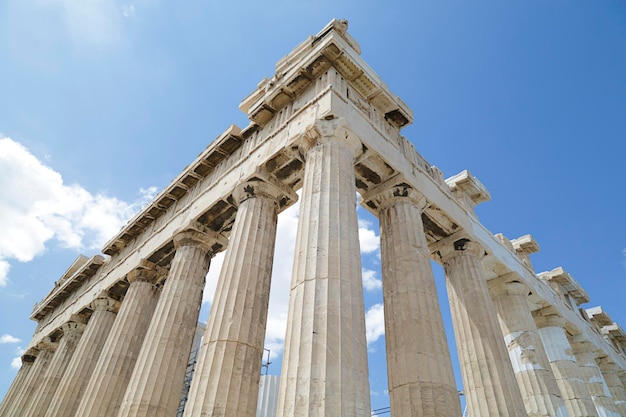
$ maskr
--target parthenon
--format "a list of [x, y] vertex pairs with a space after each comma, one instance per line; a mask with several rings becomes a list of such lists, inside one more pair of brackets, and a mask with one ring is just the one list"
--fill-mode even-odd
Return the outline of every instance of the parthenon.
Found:
[[530, 258], [540, 247], [530, 234], [513, 239], [486, 230], [473, 211], [476, 205], [492, 198], [484, 185], [467, 170], [448, 177], [423, 158], [400, 130], [414, 120], [412, 112], [362, 58], [359, 44], [348, 34], [346, 20], [334, 20], [279, 61], [274, 76], [264, 79], [239, 105], [251, 122], [243, 129], [232, 124], [103, 247], [102, 255], [79, 257], [30, 315], [38, 325], [22, 360], [22, 365], [0, 407], [0, 417], [176, 417], [197, 324], [205, 280], [215, 253], [226, 252], [213, 303], [182, 413], [186, 417], [256, 417], [278, 214], [300, 199], [300, 208], [284, 352], [277, 402], [277, 417], [331, 416], [364, 417], [371, 415], [361, 263], [356, 208], [359, 203], [379, 219], [389, 397], [392, 416], [463, 416], [430, 261], [443, 265], [467, 409], [470, 417], [517, 416], [626, 417], [626, 334], [602, 307], [580, 308], [590, 300], [586, 292], [563, 267], [536, 273]]

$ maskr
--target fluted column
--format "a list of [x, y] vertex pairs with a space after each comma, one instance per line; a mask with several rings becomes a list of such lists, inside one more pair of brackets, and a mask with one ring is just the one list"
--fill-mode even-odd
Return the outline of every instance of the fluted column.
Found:
[[592, 400], [600, 417], [622, 417], [615, 404], [603, 375], [596, 361], [596, 353], [593, 351], [594, 347], [590, 342], [582, 341], [577, 341], [573, 345], [576, 358], [580, 368], [581, 375], [591, 395]]
[[117, 414], [133, 370], [160, 293], [154, 283], [157, 273], [151, 270], [139, 268], [132, 271], [126, 277], [130, 284], [122, 301], [119, 311], [103, 347], [75, 415], [77, 417], [111, 417]]
[[[14, 402], [10, 408], [2, 417], [22, 417], [27, 407], [31, 404], [35, 393], [38, 389], [42, 380], [48, 369], [52, 358], [59, 344], [47, 337], [36, 346], [37, 353], [36, 358], [30, 370], [24, 379], [23, 388], [16, 396]], [[29, 353], [34, 353], [35, 348]]]
[[173, 238], [176, 252], [147, 332], [117, 417], [169, 417], [174, 416], [178, 407], [184, 382], [184, 378], [202, 299], [202, 293], [214, 246], [219, 243], [220, 248], [225, 242], [222, 237], [213, 232], [205, 231], [198, 225], [195, 230], [189, 229], [179, 233]]
[[452, 244], [441, 248], [439, 252], [441, 256], [445, 272], [453, 324], [464, 385], [464, 389], [469, 415], [473, 417], [514, 416], [526, 416], [524, 405], [516, 383], [508, 353], [497, 320], [496, 311], [488, 289], [483, 268], [480, 260], [485, 251], [478, 244], [465, 239], [460, 239]]
[[46, 413], [46, 417], [70, 417], [74, 415], [95, 367], [104, 344], [115, 320], [117, 309], [117, 302], [102, 293], [91, 305], [93, 312], [71, 360]]
[[527, 297], [530, 291], [526, 285], [520, 282], [504, 282], [500, 281], [489, 286], [498, 317], [500, 325], [509, 354], [517, 382], [528, 416], [550, 416], [567, 417], [568, 413], [550, 366], [549, 361], [527, 302]]
[[304, 136], [302, 150], [306, 160], [297, 233], [284, 356], [278, 405], [278, 417], [346, 416], [355, 417], [370, 416], [370, 408], [364, 309], [357, 219], [354, 165], [355, 156], [361, 149], [360, 140], [343, 125], [343, 119], [321, 120]]
[[39, 382], [39, 387], [33, 397], [32, 401], [23, 414], [26, 417], [43, 417], [46, 412], [70, 362], [85, 328], [85, 324], [79, 320], [64, 323], [61, 327], [63, 334], [61, 338], [57, 349], [51, 360], [45, 375]]
[[21, 366], [9, 389], [0, 405], [0, 416], [6, 415], [13, 405], [16, 399], [24, 389], [24, 385], [28, 375], [36, 358], [37, 350], [31, 349], [23, 354], [21, 357]]
[[375, 189], [363, 197], [377, 207], [380, 225], [385, 327], [389, 392], [392, 416], [461, 416], [459, 397], [456, 386], [426, 239], [421, 214], [427, 202], [420, 193], [406, 186], [393, 186], [383, 185], [381, 189]]
[[213, 303], [185, 410], [184, 416], [227, 416], [250, 417], [255, 416], [267, 318], [279, 201], [287, 193], [295, 200], [295, 193], [283, 190], [274, 184], [257, 181], [241, 184], [232, 195], [239, 206], [218, 282]]
[[609, 391], [618, 410], [622, 416], [626, 416], [626, 390], [619, 376], [620, 368], [614, 363], [607, 358], [604, 358], [599, 361], [599, 365], [608, 387]]
[[599, 417], [586, 385], [581, 376], [581, 372], [564, 329], [565, 319], [557, 314], [550, 307], [533, 313], [540, 337], [545, 348], [552, 370], [566, 406], [570, 417]]

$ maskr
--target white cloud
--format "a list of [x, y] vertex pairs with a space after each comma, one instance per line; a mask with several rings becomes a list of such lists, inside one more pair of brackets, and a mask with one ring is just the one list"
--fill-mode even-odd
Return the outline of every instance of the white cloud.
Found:
[[0, 344], [13, 343], [19, 343], [21, 340], [13, 336], [8, 334], [3, 334], [5, 335], [0, 336]]
[[380, 238], [372, 228], [372, 224], [365, 220], [359, 218], [359, 229], [358, 229], [360, 244], [361, 253], [369, 254], [378, 251], [380, 244]]
[[375, 342], [382, 336], [385, 334], [384, 321], [384, 308], [382, 303], [374, 304], [366, 313], [366, 336], [368, 345], [369, 345]]
[[44, 164], [19, 143], [5, 137], [0, 139], [0, 184], [0, 228], [3, 232], [0, 236], [0, 286], [7, 285], [10, 259], [26, 262], [45, 251], [47, 244], [53, 239], [66, 248], [83, 249], [98, 249], [153, 197], [156, 191], [154, 187], [140, 191], [140, 196], [137, 201], [130, 203], [100, 194], [93, 195], [77, 184], [67, 185], [60, 174]]
[[12, 359], [11, 364], [11, 368], [15, 369], [19, 369], [22, 365], [21, 356], [25, 351], [26, 350], [19, 346], [16, 350], [16, 356]]
[[382, 288], [382, 281], [376, 278], [376, 271], [367, 269], [363, 269], [362, 274], [363, 286], [365, 290], [370, 291], [374, 291], [378, 290]]
[[122, 7], [122, 15], [126, 18], [132, 17], [133, 16], [135, 12], [135, 8], [133, 4], [130, 4], [132, 5]]

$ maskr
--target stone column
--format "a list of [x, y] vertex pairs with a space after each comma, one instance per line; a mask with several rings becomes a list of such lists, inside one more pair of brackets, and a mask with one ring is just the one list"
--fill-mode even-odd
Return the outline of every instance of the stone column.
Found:
[[530, 291], [526, 285], [520, 282], [504, 282], [500, 280], [490, 285], [490, 290], [498, 316], [499, 322], [523, 401], [529, 416], [550, 416], [567, 417], [568, 413], [550, 366], [549, 361], [527, 302], [527, 297]]
[[594, 351], [594, 347], [590, 342], [584, 341], [576, 341], [573, 345], [576, 358], [580, 368], [581, 375], [590, 393], [599, 417], [622, 417], [615, 404], [603, 375], [596, 361], [596, 354]]
[[464, 385], [464, 389], [469, 415], [473, 417], [514, 416], [526, 416], [525, 408], [518, 388], [505, 344], [497, 320], [495, 308], [489, 292], [481, 260], [485, 250], [477, 244], [466, 239], [459, 239], [451, 245], [444, 246], [439, 251], [445, 271], [453, 324]]
[[159, 298], [117, 417], [170, 417], [176, 414], [184, 382], [184, 378], [202, 299], [204, 285], [214, 247], [221, 247], [226, 242], [223, 237], [198, 225], [195, 229], [188, 229], [177, 234], [174, 238], [175, 254], [171, 264], [170, 271]]
[[619, 374], [620, 368], [606, 357], [599, 361], [599, 366], [605, 379], [607, 385], [610, 393], [618, 410], [622, 416], [626, 416], [626, 390], [620, 379]]
[[116, 416], [125, 392], [157, 302], [160, 291], [154, 284], [156, 277], [156, 272], [146, 269], [139, 268], [132, 271], [126, 277], [130, 284], [125, 295], [116, 318], [106, 340], [79, 405], [75, 416], [107, 417]]
[[223, 264], [185, 410], [184, 416], [228, 416], [255, 417], [268, 309], [279, 201], [286, 194], [295, 200], [295, 193], [283, 190], [275, 184], [253, 181], [239, 186], [232, 195], [239, 206]]
[[54, 353], [58, 346], [58, 343], [52, 342], [50, 338], [46, 337], [43, 341], [36, 346], [36, 348], [28, 352], [34, 354], [34, 350], [37, 350], [36, 358], [29, 372], [25, 377], [22, 390], [16, 394], [15, 398], [13, 403], [6, 413], [2, 413], [2, 417], [22, 417], [27, 408], [32, 402], [33, 397], [47, 371]]
[[302, 151], [306, 159], [295, 253], [277, 417], [345, 416], [356, 417], [370, 416], [370, 407], [363, 293], [356, 207], [356, 196], [354, 166], [355, 155], [361, 150], [360, 140], [343, 126], [343, 119], [333, 119], [318, 122], [304, 137]]
[[553, 308], [546, 308], [533, 313], [540, 337], [545, 348], [552, 370], [566, 406], [570, 417], [599, 417], [586, 385], [581, 377], [581, 373], [564, 328], [565, 324], [565, 319], [554, 312]]
[[44, 377], [38, 381], [39, 386], [34, 395], [32, 401], [23, 413], [23, 417], [43, 417], [47, 410], [70, 362], [85, 328], [85, 324], [77, 317], [75, 321], [69, 321], [61, 326], [63, 333], [56, 351], [51, 360]]
[[24, 389], [24, 385], [28, 375], [36, 358], [37, 351], [33, 349], [30, 349], [21, 356], [21, 366], [18, 372], [4, 398], [0, 406], [0, 416], [4, 416], [11, 410], [16, 399]]
[[389, 392], [392, 416], [458, 416], [462, 414], [435, 284], [421, 213], [426, 204], [425, 198], [418, 192], [404, 185], [394, 186], [383, 185], [364, 196], [364, 200], [377, 207], [380, 226], [385, 320], [385, 338], [386, 342]]
[[71, 360], [46, 413], [45, 417], [61, 417], [74, 416], [95, 367], [104, 344], [115, 320], [117, 309], [117, 302], [103, 293], [91, 305], [93, 312]]

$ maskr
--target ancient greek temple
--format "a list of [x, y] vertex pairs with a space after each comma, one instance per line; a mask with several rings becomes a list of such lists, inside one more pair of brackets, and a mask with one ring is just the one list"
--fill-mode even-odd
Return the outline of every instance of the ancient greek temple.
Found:
[[273, 78], [263, 80], [240, 105], [251, 121], [244, 129], [232, 125], [217, 138], [101, 250], [105, 256], [80, 257], [30, 315], [38, 324], [18, 373], [0, 407], [1, 417], [176, 417], [199, 315], [203, 287], [214, 254], [226, 251], [212, 308], [201, 342], [184, 409], [184, 417], [255, 417], [258, 396], [278, 213], [301, 199], [284, 352], [277, 402], [277, 417], [369, 417], [371, 412], [361, 266], [356, 209], [360, 203], [379, 219], [390, 405], [393, 417], [431, 416], [462, 417], [461, 407], [430, 261], [443, 265], [469, 417], [519, 416], [626, 417], [626, 333], [600, 308], [580, 309], [590, 298], [574, 278], [561, 267], [537, 274], [529, 257], [540, 248], [530, 234], [513, 239], [493, 234], [478, 221], [473, 207], [490, 199], [489, 191], [468, 170], [444, 179], [442, 172], [423, 158], [400, 132], [412, 119], [412, 112], [360, 57], [360, 47], [347, 31], [347, 22], [335, 20], [279, 61]]

